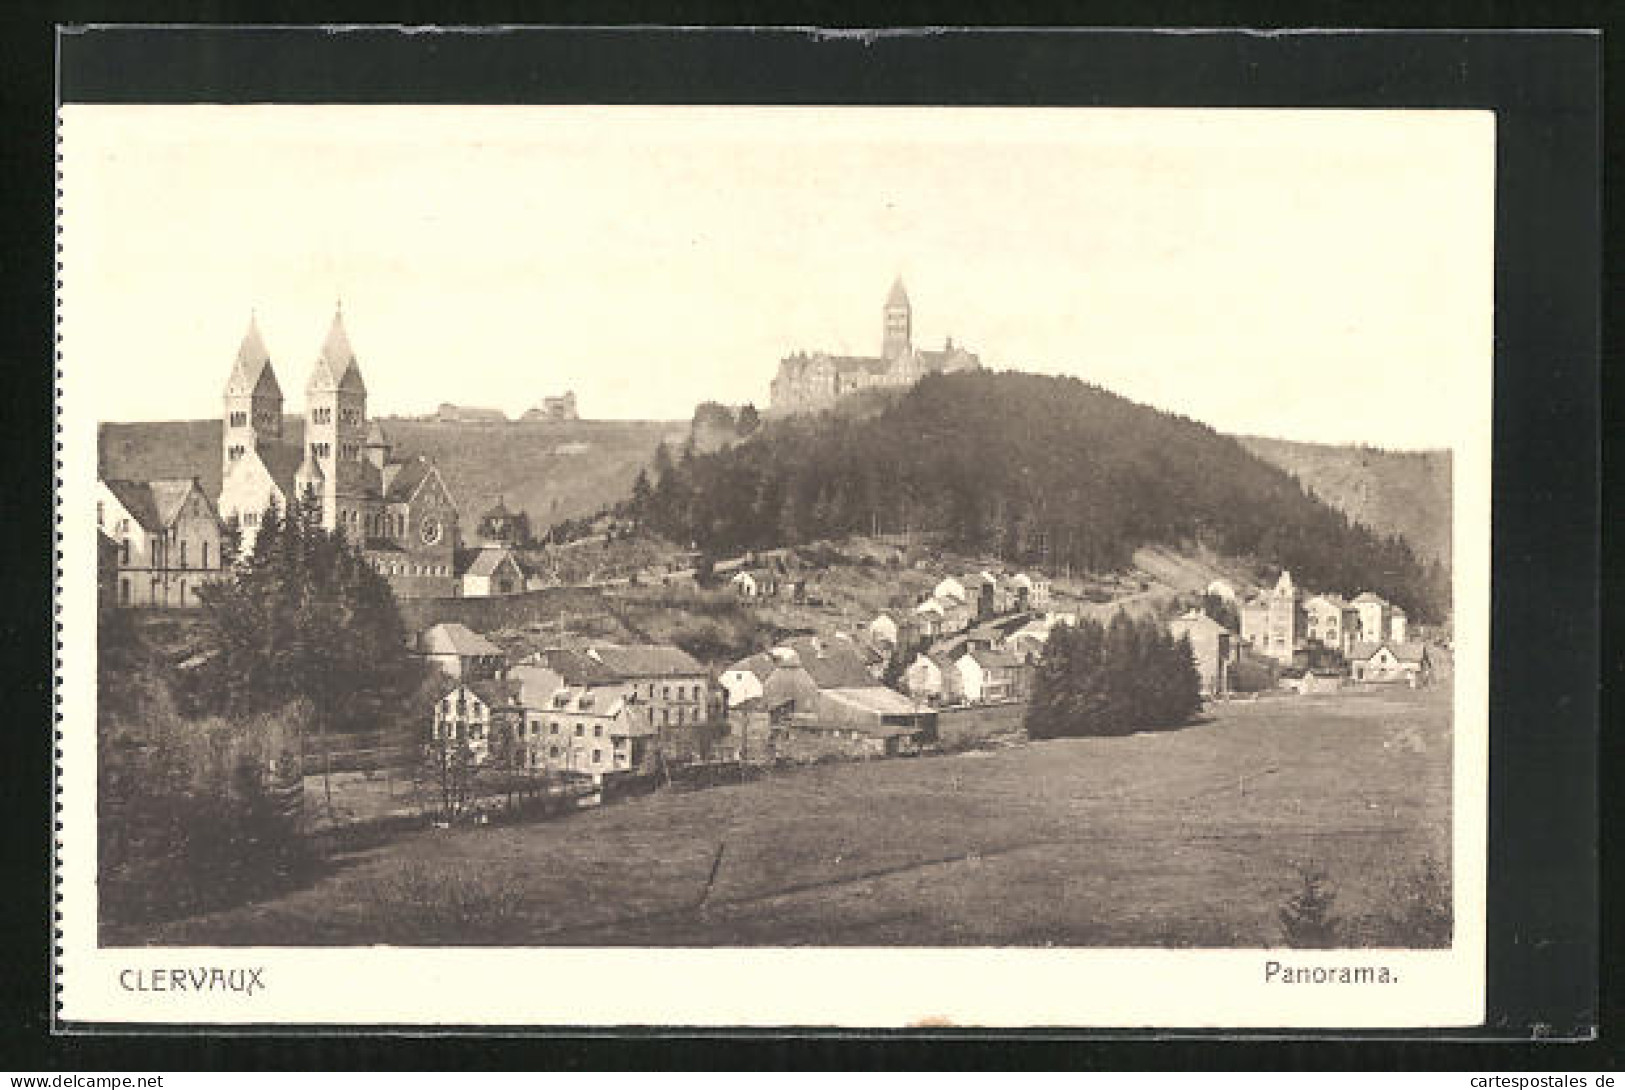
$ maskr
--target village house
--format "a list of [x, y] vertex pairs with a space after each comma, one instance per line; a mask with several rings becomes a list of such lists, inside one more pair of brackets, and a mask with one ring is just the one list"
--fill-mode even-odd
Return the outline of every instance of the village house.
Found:
[[773, 656], [766, 652], [759, 652], [737, 661], [722, 672], [719, 678], [719, 684], [727, 694], [727, 708], [732, 711], [762, 697], [764, 683], [775, 667]]
[[750, 599], [773, 597], [779, 593], [779, 576], [770, 569], [757, 567], [740, 570], [728, 581], [735, 593], [742, 597]]
[[764, 682], [759, 704], [772, 723], [786, 730], [783, 753], [796, 759], [811, 760], [823, 756], [884, 756], [913, 751], [934, 735], [935, 717], [930, 710], [877, 683], [852, 648], [807, 636], [772, 649], [773, 669]]
[[1337, 595], [1328, 593], [1310, 597], [1304, 604], [1306, 623], [1305, 635], [1308, 640], [1318, 642], [1321, 646], [1346, 655], [1359, 635], [1359, 616], [1357, 608]]
[[1168, 622], [1169, 633], [1177, 639], [1183, 637], [1189, 641], [1194, 657], [1202, 692], [1209, 695], [1229, 692], [1229, 669], [1234, 661], [1237, 648], [1234, 634], [1227, 628], [1200, 610], [1192, 609]]
[[1400, 606], [1393, 605], [1390, 612], [1389, 639], [1396, 643], [1408, 643], [1408, 615]]
[[484, 765], [501, 752], [498, 747], [505, 729], [514, 732], [508, 737], [516, 742], [522, 713], [517, 683], [508, 680], [484, 679], [455, 683], [434, 702], [431, 735], [435, 742], [466, 745], [469, 764]]
[[1431, 683], [1433, 673], [1433, 666], [1426, 643], [1403, 643], [1384, 641], [1379, 643], [1360, 642], [1354, 645], [1349, 656], [1350, 675], [1353, 681], [1379, 683], [1406, 683], [1413, 688]]
[[519, 594], [527, 589], [526, 576], [511, 550], [505, 547], [488, 546], [470, 550], [457, 550], [456, 565], [459, 575], [461, 596], [466, 597], [487, 597]]
[[1382, 643], [1395, 638], [1392, 631], [1393, 605], [1380, 596], [1370, 591], [1364, 591], [1354, 598], [1352, 604], [1358, 615], [1358, 641], [1362, 643]]
[[947, 630], [947, 617], [942, 598], [927, 598], [916, 606], [913, 611], [914, 624], [923, 638], [935, 638]]
[[892, 610], [884, 610], [868, 623], [867, 629], [870, 635], [877, 643], [891, 647], [898, 647], [904, 630], [914, 626], [908, 622], [900, 621], [898, 613]]
[[962, 676], [953, 659], [941, 654], [919, 653], [903, 673], [903, 684], [906, 692], [916, 700], [933, 705], [959, 704], [965, 700]]
[[954, 665], [959, 674], [964, 700], [973, 703], [990, 703], [1023, 700], [1030, 696], [1031, 667], [1022, 659], [1008, 652], [973, 647], [968, 649], [955, 660]]
[[656, 645], [624, 646], [601, 644], [590, 648], [586, 654], [600, 663], [617, 679], [631, 683], [640, 702], [649, 708], [652, 723], [657, 727], [684, 726], [707, 722], [712, 719], [712, 685], [707, 669], [687, 653], [676, 647]]
[[948, 576], [941, 579], [933, 589], [931, 597], [939, 601], [950, 601], [965, 603], [968, 599], [968, 592], [964, 583], [959, 579], [953, 576]]
[[229, 561], [226, 527], [195, 478], [144, 481], [104, 480], [97, 482], [97, 523], [99, 531], [114, 543], [114, 571], [109, 589], [110, 600], [121, 607], [148, 606], [193, 608], [200, 604], [199, 588], [222, 578]]
[[1291, 664], [1295, 653], [1304, 637], [1306, 626], [1300, 594], [1288, 571], [1283, 571], [1274, 588], [1251, 599], [1241, 607], [1242, 639], [1258, 653], [1284, 664]]
[[451, 678], [468, 681], [497, 678], [505, 670], [506, 656], [502, 649], [487, 639], [459, 623], [440, 623], [423, 630], [416, 642], [416, 652]]

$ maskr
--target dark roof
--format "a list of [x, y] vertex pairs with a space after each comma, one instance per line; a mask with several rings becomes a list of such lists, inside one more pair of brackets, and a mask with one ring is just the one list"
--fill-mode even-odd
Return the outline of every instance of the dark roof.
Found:
[[157, 532], [163, 529], [150, 488], [145, 482], [122, 480], [105, 480], [104, 484], [137, 523], [148, 532]]
[[518, 566], [511, 552], [502, 548], [489, 547], [470, 550], [458, 550], [456, 554], [455, 567], [459, 575], [483, 576], [488, 577], [495, 574], [505, 561]]
[[544, 664], [559, 675], [569, 686], [591, 686], [609, 684], [619, 680], [618, 676], [601, 663], [590, 656], [577, 651], [566, 649], [550, 649], [541, 652], [540, 657]]
[[654, 645], [626, 646], [601, 646], [593, 649], [598, 660], [615, 675], [622, 678], [630, 678], [703, 675], [706, 669], [689, 654], [674, 646]]
[[304, 457], [303, 446], [282, 442], [271, 441], [259, 443], [257, 453], [273, 481], [282, 492], [287, 502], [292, 503], [296, 500], [295, 479]]
[[1024, 664], [1022, 659], [1007, 652], [977, 649], [969, 652], [970, 656], [985, 669], [1009, 669], [1018, 667]]
[[479, 680], [468, 683], [468, 687], [478, 695], [488, 706], [495, 707], [513, 706], [520, 703], [521, 686], [518, 681], [510, 679], [497, 679], [493, 680]]
[[389, 482], [385, 498], [394, 502], [404, 502], [409, 500], [433, 469], [432, 464], [419, 455], [401, 462], [392, 464], [398, 466]]
[[802, 666], [820, 689], [843, 688], [864, 688], [874, 685], [874, 680], [862, 657], [850, 643], [819, 640], [815, 637], [802, 637], [787, 641], [784, 645], [796, 652]]

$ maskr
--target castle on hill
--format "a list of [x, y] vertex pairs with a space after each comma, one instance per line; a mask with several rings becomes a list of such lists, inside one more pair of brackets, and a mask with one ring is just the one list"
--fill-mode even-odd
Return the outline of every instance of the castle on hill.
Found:
[[972, 370], [981, 366], [979, 357], [947, 339], [942, 350], [926, 350], [913, 347], [912, 307], [900, 276], [894, 283], [883, 308], [883, 330], [880, 356], [843, 356], [822, 352], [798, 352], [782, 359], [771, 385], [770, 414], [779, 415], [819, 411], [831, 407], [844, 395], [868, 388], [907, 388], [928, 374]]
[[251, 551], [260, 515], [273, 499], [284, 510], [308, 497], [318, 503], [323, 525], [355, 543], [400, 597], [440, 597], [457, 593], [456, 551], [459, 539], [459, 512], [434, 463], [421, 456], [398, 458], [381, 425], [367, 417], [367, 388], [338, 310], [307, 381], [303, 443], [286, 440], [283, 434], [283, 395], [256, 322], [252, 318], [225, 388], [222, 436], [222, 483], [217, 507], [219, 517], [236, 526], [242, 548]]

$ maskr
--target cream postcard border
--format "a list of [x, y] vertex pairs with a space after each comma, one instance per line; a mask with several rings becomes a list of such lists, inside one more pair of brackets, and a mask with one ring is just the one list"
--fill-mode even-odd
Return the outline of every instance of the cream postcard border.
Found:
[[[1437, 407], [1453, 426], [1455, 668], [1453, 784], [1455, 945], [1448, 951], [1177, 951], [1154, 949], [682, 948], [98, 948], [96, 923], [95, 532], [91, 517], [96, 479], [97, 420], [87, 410], [97, 362], [75, 360], [72, 315], [73, 209], [58, 207], [61, 266], [58, 279], [57, 696], [57, 1017], [62, 1023], [307, 1024], [398, 1024], [584, 1026], [898, 1027], [921, 1023], [967, 1027], [1380, 1028], [1477, 1026], [1484, 1018], [1493, 315], [1494, 114], [1484, 111], [1448, 113], [1481, 134], [1484, 192], [1461, 195], [1482, 205], [1484, 239], [1477, 263], [1484, 300], [1483, 327], [1463, 332], [1479, 345], [1482, 369], [1464, 379], [1454, 403]], [[200, 967], [259, 970], [263, 988], [253, 993], [129, 992], [119, 982], [125, 970]], [[1271, 959], [1302, 965], [1389, 965], [1400, 980], [1387, 986], [1284, 985], [1264, 982], [1264, 965]]]

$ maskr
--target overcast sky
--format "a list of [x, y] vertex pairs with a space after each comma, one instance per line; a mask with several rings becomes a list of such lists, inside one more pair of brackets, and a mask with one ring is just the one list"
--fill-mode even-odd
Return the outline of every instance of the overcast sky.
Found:
[[796, 349], [878, 353], [882, 303], [894, 276], [903, 275], [913, 302], [916, 345], [964, 342], [993, 367], [1071, 374], [1228, 431], [1402, 448], [1450, 445], [1452, 397], [1491, 369], [1493, 122], [1487, 113], [918, 109], [167, 106], [63, 108], [64, 362], [94, 369], [100, 420], [214, 417], [238, 343], [254, 311], [293, 412], [339, 297], [376, 414], [428, 412], [444, 400], [520, 413], [546, 395], [574, 389], [585, 417], [685, 419], [699, 399], [765, 403], [778, 358]]

